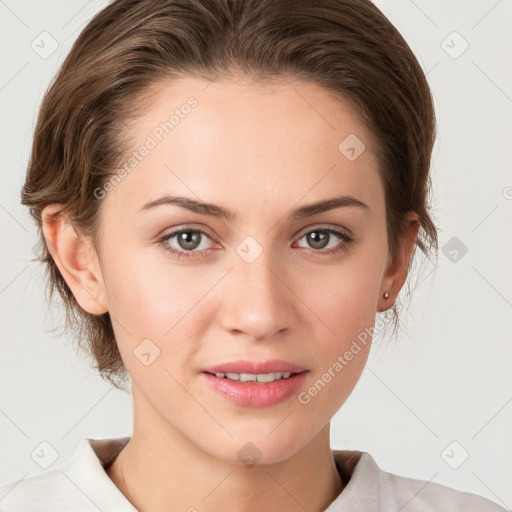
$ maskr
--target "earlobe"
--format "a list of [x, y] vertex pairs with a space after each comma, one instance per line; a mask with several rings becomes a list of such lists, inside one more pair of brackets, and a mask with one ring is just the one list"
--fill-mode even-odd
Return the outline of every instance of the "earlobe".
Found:
[[406, 280], [410, 261], [415, 245], [416, 237], [420, 227], [420, 222], [417, 213], [412, 211], [407, 213], [404, 220], [405, 224], [404, 230], [404, 234], [399, 241], [399, 245], [398, 256], [396, 260], [386, 271], [382, 279], [378, 311], [385, 311], [391, 308]]
[[57, 213], [62, 205], [55, 204], [45, 207], [42, 213], [42, 222], [43, 232], [49, 252], [79, 305], [88, 313], [99, 315], [108, 311], [108, 305], [106, 299], [105, 289], [98, 258], [89, 238], [77, 233], [65, 213]]

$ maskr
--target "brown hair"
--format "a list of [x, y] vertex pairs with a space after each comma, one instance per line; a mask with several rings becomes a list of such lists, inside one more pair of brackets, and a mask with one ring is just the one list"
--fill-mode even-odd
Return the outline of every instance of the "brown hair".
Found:
[[[28, 206], [37, 224], [43, 245], [41, 261], [45, 264], [50, 302], [56, 289], [64, 301], [66, 322], [65, 328], [92, 357], [101, 376], [117, 387], [127, 374], [116, 343], [109, 313], [93, 316], [80, 307], [48, 251], [42, 231], [41, 211], [46, 206], [57, 202], [72, 221], [76, 230], [92, 238], [94, 246], [98, 250], [96, 234], [101, 202], [92, 194], [114, 175], [129, 147], [125, 122], [141, 111], [148, 88], [173, 79], [188, 76], [212, 80], [219, 75], [239, 74], [257, 80], [292, 77], [315, 83], [353, 105], [375, 140], [380, 172], [385, 190], [387, 231], [390, 254], [395, 258], [406, 212], [413, 210], [419, 215], [420, 229], [414, 244], [427, 256], [438, 249], [437, 230], [429, 212], [430, 160], [435, 137], [435, 114], [430, 90], [425, 75], [407, 43], [381, 11], [368, 0], [149, 0], [115, 0], [96, 15], [79, 35], [44, 97], [38, 117], [26, 179], [22, 192], [22, 204]], [[393, 308], [395, 332], [398, 323], [396, 303]]]

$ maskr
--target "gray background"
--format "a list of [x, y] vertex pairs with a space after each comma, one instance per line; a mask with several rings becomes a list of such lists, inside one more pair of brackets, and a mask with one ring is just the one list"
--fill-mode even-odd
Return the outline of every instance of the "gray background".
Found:
[[[511, 309], [512, 305], [510, 216], [512, 205], [511, 142], [512, 85], [510, 51], [512, 47], [512, 0], [453, 1], [381, 0], [376, 2], [407, 40], [427, 73], [435, 99], [439, 130], [433, 158], [434, 210], [440, 230], [440, 255], [435, 275], [432, 263], [426, 263], [407, 316], [407, 332], [395, 344], [377, 336], [369, 361], [357, 387], [332, 422], [332, 447], [369, 451], [384, 470], [480, 494], [511, 508], [512, 504], [512, 462]], [[0, 86], [2, 164], [1, 175], [0, 220], [2, 232], [0, 282], [1, 331], [0, 388], [0, 485], [58, 467], [71, 457], [83, 437], [113, 437], [130, 435], [132, 420], [131, 396], [102, 382], [68, 340], [54, 336], [46, 330], [62, 319], [58, 310], [50, 311], [44, 299], [42, 266], [31, 260], [37, 239], [35, 227], [19, 200], [37, 111], [44, 91], [82, 27], [106, 2], [69, 0], [65, 2], [0, 0], [1, 75]], [[55, 449], [57, 458], [48, 468], [41, 468], [30, 455], [45, 441]]]

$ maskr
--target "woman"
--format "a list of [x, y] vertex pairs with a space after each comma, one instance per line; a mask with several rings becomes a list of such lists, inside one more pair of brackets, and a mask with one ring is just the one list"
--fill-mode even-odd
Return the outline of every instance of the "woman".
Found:
[[118, 0], [105, 7], [83, 30], [46, 95], [40, 111], [22, 200], [40, 226], [51, 290], [58, 290], [68, 309], [68, 324], [80, 345], [94, 357], [100, 373], [116, 386], [129, 377], [133, 396], [134, 426], [131, 438], [84, 440], [73, 460], [63, 468], [0, 489], [2, 510], [142, 510], [387, 511], [498, 511], [504, 509], [482, 497], [381, 471], [369, 453], [330, 449], [330, 420], [350, 395], [363, 371], [370, 349], [376, 312], [398, 310], [394, 305], [418, 248], [427, 255], [437, 251], [437, 232], [428, 207], [430, 157], [435, 136], [435, 117], [428, 83], [410, 48], [384, 15], [370, 1], [202, 0], [146, 1]]

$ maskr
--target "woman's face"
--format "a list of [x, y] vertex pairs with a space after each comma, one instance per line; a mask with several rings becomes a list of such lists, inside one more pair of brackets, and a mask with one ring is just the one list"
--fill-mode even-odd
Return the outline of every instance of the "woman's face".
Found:
[[[122, 357], [131, 376], [136, 424], [149, 435], [162, 435], [166, 430], [187, 440], [204, 452], [226, 461], [240, 462], [240, 450], [258, 450], [261, 464], [285, 460], [319, 434], [351, 393], [367, 360], [376, 312], [391, 307], [396, 294], [391, 287], [394, 276], [387, 272], [388, 258], [384, 192], [367, 132], [349, 108], [316, 85], [301, 82], [256, 84], [219, 80], [212, 82], [183, 78], [154, 92], [152, 107], [127, 130], [134, 151], [127, 156], [123, 178], [97, 194], [101, 201], [99, 278]], [[272, 383], [243, 383], [205, 374], [205, 370], [239, 361], [262, 363], [278, 360], [303, 371], [300, 375]], [[308, 208], [312, 204], [343, 197], [353, 198], [332, 208]], [[161, 198], [185, 197], [191, 205], [204, 202], [214, 206], [181, 206]], [[253, 368], [254, 373], [271, 373], [272, 368]], [[391, 296], [386, 302], [381, 295], [388, 290]]]

